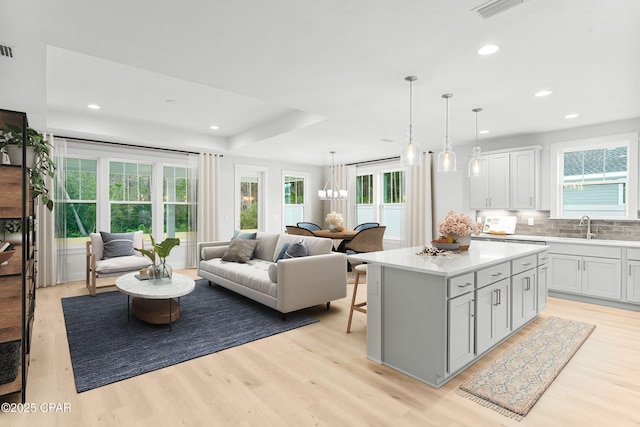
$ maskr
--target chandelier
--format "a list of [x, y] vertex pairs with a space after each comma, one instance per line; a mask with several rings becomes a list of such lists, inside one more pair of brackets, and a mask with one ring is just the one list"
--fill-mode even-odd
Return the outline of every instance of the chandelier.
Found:
[[318, 191], [318, 196], [320, 200], [342, 200], [347, 199], [347, 191], [339, 189], [335, 174], [334, 158], [335, 151], [331, 151], [332, 160], [331, 158], [330, 178], [325, 185], [323, 189]]

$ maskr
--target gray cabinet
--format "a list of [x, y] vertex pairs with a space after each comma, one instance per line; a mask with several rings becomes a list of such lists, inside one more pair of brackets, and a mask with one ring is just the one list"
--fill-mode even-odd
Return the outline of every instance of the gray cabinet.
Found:
[[475, 358], [475, 353], [474, 348], [475, 338], [474, 315], [475, 311], [474, 304], [474, 294], [472, 291], [454, 298], [448, 300], [448, 306], [448, 369], [448, 373], [452, 373], [465, 366]]
[[517, 329], [536, 317], [538, 311], [537, 308], [537, 271], [535, 268], [522, 272], [511, 277], [512, 289], [512, 328]]
[[511, 330], [511, 309], [510, 282], [509, 278], [505, 278], [495, 283], [476, 290], [476, 354], [480, 355], [487, 351], [504, 338], [510, 334]]
[[549, 267], [548, 263], [549, 259], [548, 251], [541, 254], [538, 254], [537, 265], [538, 282], [537, 283], [537, 300], [538, 312], [542, 309], [546, 307], [547, 302], [548, 290]]

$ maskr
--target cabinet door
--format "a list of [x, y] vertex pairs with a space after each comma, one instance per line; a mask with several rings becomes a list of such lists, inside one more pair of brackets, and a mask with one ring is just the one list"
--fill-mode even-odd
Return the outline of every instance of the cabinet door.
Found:
[[471, 177], [469, 178], [470, 194], [470, 209], [487, 209], [489, 201], [488, 186], [488, 171], [485, 171], [485, 173], [483, 176]]
[[536, 151], [531, 151], [523, 151], [511, 153], [510, 163], [511, 167], [511, 179], [510, 198], [511, 208], [518, 209], [535, 209], [536, 191], [535, 185], [536, 179]]
[[511, 329], [510, 292], [510, 279], [506, 278], [498, 282], [480, 289], [476, 291], [476, 313], [475, 317], [476, 323], [476, 355], [481, 355], [489, 349], [495, 344], [510, 333]]
[[554, 290], [573, 293], [581, 293], [581, 275], [582, 277], [581, 257], [573, 255], [553, 254], [549, 254], [549, 266], [550, 266], [548, 278], [548, 290]]
[[447, 369], [449, 373], [453, 373], [473, 360], [475, 356], [474, 351], [475, 332], [474, 325], [474, 291], [448, 301], [448, 365]]
[[549, 269], [548, 265], [543, 265], [538, 267], [538, 272], [537, 295], [537, 299], [538, 311], [546, 307], [547, 302], [547, 298], [548, 292], [547, 293], [548, 279]]
[[517, 329], [536, 316], [537, 312], [537, 307], [536, 303], [537, 295], [536, 270], [533, 269], [514, 275], [511, 280], [512, 284], [512, 298], [511, 302], [512, 324], [512, 329]]
[[632, 302], [640, 303], [640, 261], [637, 261], [627, 261], [628, 266], [627, 289], [627, 301]]
[[592, 257], [583, 257], [582, 268], [583, 268], [582, 281], [582, 293], [586, 295], [609, 298], [619, 300], [621, 299], [621, 260], [615, 259]]
[[488, 207], [492, 209], [509, 209], [510, 185], [510, 157], [509, 153], [504, 153], [488, 156], [488, 195], [489, 193]]

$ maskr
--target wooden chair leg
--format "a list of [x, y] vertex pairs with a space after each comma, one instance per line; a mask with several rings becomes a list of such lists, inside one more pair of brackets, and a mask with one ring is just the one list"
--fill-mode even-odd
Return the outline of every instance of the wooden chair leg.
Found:
[[366, 309], [360, 308], [367, 304], [366, 302], [357, 304], [355, 303], [357, 292], [359, 281], [361, 275], [365, 275], [366, 273], [356, 270], [356, 274], [353, 293], [351, 302], [349, 315], [347, 329], [347, 333], [350, 333], [350, 329], [351, 327], [353, 314], [354, 310], [366, 313]]

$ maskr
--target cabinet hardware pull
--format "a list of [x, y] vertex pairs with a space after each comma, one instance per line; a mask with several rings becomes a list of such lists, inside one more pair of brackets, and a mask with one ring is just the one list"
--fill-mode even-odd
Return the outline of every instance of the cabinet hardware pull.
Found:
[[501, 289], [498, 289], [498, 305], [501, 305]]
[[492, 277], [497, 277], [502, 275], [504, 273], [500, 272], [498, 272], [493, 274], [492, 273]]
[[525, 278], [526, 282], [526, 286], [524, 290], [527, 291], [531, 289], [530, 283], [531, 285], [531, 281], [530, 277], [527, 277]]
[[582, 264], [583, 270], [586, 270], [586, 261], [584, 260], [583, 259]]
[[461, 288], [462, 288], [472, 285], [472, 283], [465, 283], [464, 285], [458, 284], [458, 287]]
[[525, 262], [527, 263], [521, 263], [522, 265], [526, 267], [527, 266], [531, 265], [533, 263], [529, 262]]

